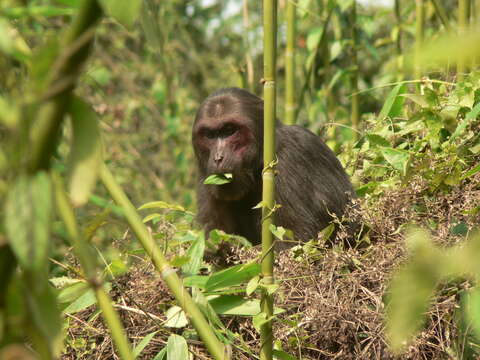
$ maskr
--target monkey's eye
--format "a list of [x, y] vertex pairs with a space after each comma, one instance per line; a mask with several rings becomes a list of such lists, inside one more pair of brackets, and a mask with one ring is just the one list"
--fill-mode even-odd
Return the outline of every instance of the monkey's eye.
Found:
[[222, 128], [220, 132], [222, 137], [229, 137], [236, 133], [237, 129], [233, 124], [227, 124]]
[[207, 138], [209, 139], [213, 139], [217, 137], [218, 137], [217, 131], [213, 130], [206, 130], [202, 131], [203, 135]]

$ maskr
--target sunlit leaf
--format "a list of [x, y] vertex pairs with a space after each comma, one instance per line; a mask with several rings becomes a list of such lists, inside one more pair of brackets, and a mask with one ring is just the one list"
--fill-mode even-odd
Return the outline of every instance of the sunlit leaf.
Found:
[[298, 359], [285, 352], [280, 350], [273, 350], [273, 357], [274, 359], [283, 360], [296, 360]]
[[175, 204], [171, 204], [164, 201], [152, 201], [154, 202], [150, 202], [146, 203], [139, 207], [139, 210], [156, 208], [161, 209], [165, 209], [181, 211], [186, 211], [185, 208], [179, 205]]
[[166, 323], [165, 321], [164, 326], [174, 328], [181, 328], [187, 326], [188, 323], [186, 315], [182, 308], [178, 306], [173, 306], [165, 312], [165, 316], [167, 317]]
[[93, 110], [88, 105], [78, 98], [72, 100], [69, 111], [72, 118], [73, 128], [73, 142], [69, 160], [70, 172], [70, 176], [69, 187], [72, 201], [76, 206], [86, 204], [96, 182], [102, 161], [102, 149], [100, 133], [97, 117]]
[[127, 28], [132, 28], [133, 24], [138, 17], [142, 4], [141, 0], [118, 1], [112, 0], [100, 0], [100, 3], [107, 14], [112, 17]]

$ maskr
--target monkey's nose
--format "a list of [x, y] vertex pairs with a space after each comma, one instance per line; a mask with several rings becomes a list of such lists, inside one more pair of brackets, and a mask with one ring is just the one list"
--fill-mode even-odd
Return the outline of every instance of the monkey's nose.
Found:
[[219, 165], [222, 161], [224, 158], [224, 156], [220, 154], [217, 154], [216, 156], [215, 154], [214, 161], [216, 164], [217, 165]]

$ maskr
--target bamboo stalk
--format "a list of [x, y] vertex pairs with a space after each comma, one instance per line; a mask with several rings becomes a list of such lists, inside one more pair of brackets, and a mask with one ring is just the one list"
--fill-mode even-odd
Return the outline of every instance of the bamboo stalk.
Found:
[[245, 32], [244, 39], [246, 46], [246, 51], [245, 58], [247, 70], [246, 78], [247, 78], [248, 89], [252, 92], [254, 91], [254, 71], [253, 62], [251, 54], [251, 47], [249, 38], [250, 26], [248, 6], [248, 0], [243, 0], [243, 24]]
[[440, 0], [432, 0], [436, 13], [443, 25], [449, 33], [452, 30], [448, 17], [444, 8], [439, 1]]
[[[458, 5], [458, 33], [460, 37], [466, 32], [468, 25], [468, 8], [469, 0], [459, 0]], [[464, 74], [466, 70], [466, 63], [464, 59], [460, 57], [457, 63], [457, 80], [461, 82], [464, 78]]]
[[350, 18], [351, 38], [352, 42], [351, 49], [351, 65], [352, 69], [351, 76], [351, 125], [355, 131], [353, 133], [356, 139], [358, 133], [360, 117], [359, 108], [358, 80], [358, 72], [357, 49], [358, 40], [357, 31], [356, 21], [357, 15], [356, 4], [356, 0], [353, 0], [350, 11]]
[[295, 73], [295, 54], [296, 46], [295, 48], [296, 32], [296, 5], [293, 0], [287, 0], [286, 13], [287, 33], [286, 54], [286, 87], [285, 110], [285, 123], [292, 126], [296, 121], [296, 107], [295, 94], [296, 90]]
[[120, 319], [112, 304], [112, 300], [103, 287], [101, 279], [97, 275], [94, 257], [89, 250], [86, 240], [81, 234], [76, 221], [72, 206], [66, 194], [64, 185], [60, 177], [57, 173], [52, 173], [52, 180], [55, 187], [55, 196], [57, 211], [65, 226], [68, 234], [68, 238], [81, 265], [88, 283], [94, 292], [100, 309], [119, 353], [122, 360], [132, 360], [135, 358]]
[[[262, 270], [263, 284], [267, 286], [274, 284], [273, 268], [274, 262], [274, 248], [273, 235], [270, 228], [273, 223], [273, 212], [275, 204], [274, 197], [275, 186], [274, 179], [275, 137], [276, 105], [276, 40], [277, 18], [277, 0], [263, 0], [264, 53], [264, 148], [263, 191], [262, 226], [262, 261], [261, 266]], [[273, 338], [272, 329], [273, 307], [274, 300], [273, 295], [264, 288], [262, 292], [261, 309], [267, 321], [262, 325], [260, 331], [261, 339], [260, 360], [271, 360], [273, 355]]]
[[403, 56], [402, 41], [403, 29], [403, 25], [401, 13], [401, 4], [400, 0], [395, 0], [394, 6], [395, 8], [395, 16], [397, 28], [398, 29], [396, 41], [397, 65], [397, 81], [401, 81], [404, 79]]
[[213, 358], [217, 360], [225, 360], [229, 359], [226, 347], [218, 340], [209, 324], [187, 291], [183, 286], [183, 282], [165, 258], [143, 223], [135, 208], [121, 188], [117, 183], [111, 173], [105, 165], [103, 165], [100, 172], [100, 176], [103, 183], [110, 195], [118, 205], [122, 207], [126, 218], [131, 228], [144, 249], [161, 275], [163, 279], [175, 297], [179, 306], [183, 309]]
[[[88, 56], [90, 47], [93, 42], [94, 33], [92, 30], [102, 16], [103, 12], [96, 0], [85, 0], [82, 4], [76, 17], [65, 35], [62, 44], [63, 51], [50, 71], [45, 87], [44, 104], [40, 107], [38, 116], [32, 127], [30, 134], [30, 155], [27, 166], [29, 172], [33, 173], [39, 170], [49, 168], [51, 157], [55, 150], [57, 142], [57, 137], [71, 93], [81, 73], [81, 68]], [[47, 95], [52, 93], [52, 89], [59, 89], [52, 95]]]
[[414, 73], [415, 79], [420, 79], [422, 75], [422, 70], [421, 57], [420, 55], [423, 47], [424, 35], [424, 23], [425, 17], [424, 4], [424, 0], [416, 0], [416, 24], [415, 47], [415, 64]]

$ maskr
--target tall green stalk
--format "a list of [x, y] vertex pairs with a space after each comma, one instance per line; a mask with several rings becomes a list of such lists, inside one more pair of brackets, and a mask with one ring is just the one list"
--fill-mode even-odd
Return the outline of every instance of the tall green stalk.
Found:
[[72, 206], [67, 196], [62, 180], [58, 174], [54, 172], [52, 179], [55, 186], [55, 198], [57, 206], [57, 211], [63, 222], [68, 233], [68, 237], [76, 255], [80, 262], [85, 276], [97, 299], [97, 302], [111, 334], [111, 336], [118, 350], [121, 360], [134, 360], [134, 356], [119, 317], [112, 305], [112, 301], [110, 297], [103, 287], [101, 279], [97, 276], [96, 266], [94, 258], [90, 252], [86, 241], [78, 227], [73, 210]]
[[451, 27], [448, 17], [444, 8], [440, 2], [440, 0], [432, 0], [436, 13], [446, 30], [450, 32], [452, 30]]
[[287, 34], [286, 53], [286, 62], [285, 66], [286, 70], [286, 87], [285, 110], [285, 123], [292, 126], [296, 121], [295, 117], [296, 115], [296, 103], [295, 94], [296, 90], [295, 77], [295, 57], [296, 23], [296, 3], [292, 0], [287, 0], [286, 11]]
[[[468, 26], [469, 0], [458, 0], [458, 31], [460, 38], [466, 31]], [[464, 78], [464, 76], [466, 69], [466, 63], [464, 59], [460, 57], [457, 63], [457, 80], [461, 82]]]
[[161, 249], [157, 246], [137, 212], [135, 208], [116, 181], [111, 173], [106, 166], [102, 166], [100, 174], [101, 180], [111, 196], [118, 205], [122, 207], [126, 218], [131, 228], [165, 282], [175, 297], [178, 304], [183, 309], [210, 353], [215, 360], [225, 360], [229, 359], [225, 346], [218, 340], [209, 324], [185, 288], [175, 269], [173, 269], [163, 255]]
[[246, 51], [245, 57], [246, 67], [246, 82], [249, 90], [252, 92], [254, 91], [254, 73], [253, 60], [251, 54], [251, 48], [249, 36], [250, 30], [250, 26], [248, 6], [248, 0], [243, 0], [243, 24], [245, 32], [244, 39]]
[[351, 66], [352, 70], [351, 75], [351, 124], [354, 130], [354, 134], [356, 138], [359, 125], [360, 116], [359, 107], [358, 80], [358, 72], [357, 49], [358, 42], [357, 27], [357, 19], [356, 0], [353, 0], [350, 11], [350, 19], [351, 39], [352, 43], [351, 48]]
[[397, 81], [400, 81], [404, 79], [403, 54], [402, 45], [403, 25], [401, 13], [401, 4], [400, 0], [395, 0], [394, 6], [396, 23], [397, 29], [396, 46], [397, 62]]
[[[274, 262], [274, 248], [273, 235], [270, 228], [273, 223], [274, 208], [275, 204], [274, 197], [275, 188], [274, 177], [275, 141], [276, 99], [276, 40], [277, 18], [277, 0], [263, 0], [264, 40], [264, 149], [263, 190], [262, 229], [262, 262], [261, 266], [262, 270], [263, 284], [267, 286], [274, 284], [273, 268]], [[261, 341], [260, 360], [271, 360], [273, 352], [273, 335], [272, 331], [273, 309], [274, 298], [272, 293], [270, 293], [264, 288], [262, 295], [261, 308], [266, 320], [260, 329]]]
[[425, 8], [424, 10], [424, 0], [416, 0], [416, 22], [415, 45], [415, 62], [414, 73], [415, 79], [420, 79], [422, 75], [422, 68], [421, 57], [420, 55], [423, 48], [424, 34]]

